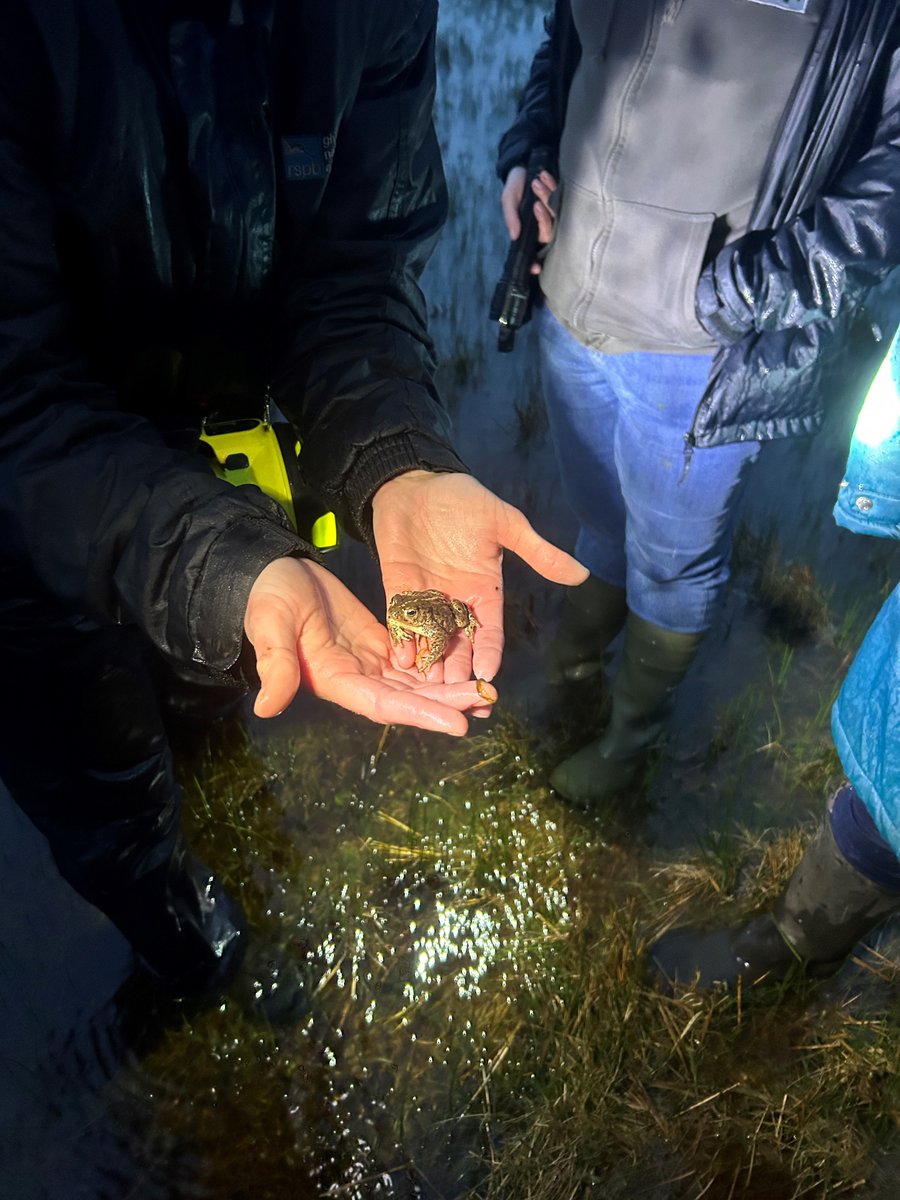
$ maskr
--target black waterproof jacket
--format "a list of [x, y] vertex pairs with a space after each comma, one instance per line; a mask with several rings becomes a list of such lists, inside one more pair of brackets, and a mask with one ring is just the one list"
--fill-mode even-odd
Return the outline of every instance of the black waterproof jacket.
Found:
[[[824, 374], [843, 350], [867, 293], [900, 265], [900, 20], [896, 0], [829, 0], [808, 62], [796, 86], [771, 152], [747, 234], [712, 256], [697, 283], [697, 319], [719, 344], [705, 393], [685, 442], [690, 447], [745, 440], [763, 440], [814, 432], [823, 423]], [[514, 122], [500, 143], [497, 174], [504, 180], [512, 166], [525, 163], [532, 146], [558, 146], [569, 86], [581, 53], [569, 0], [557, 0]], [[868, 329], [870, 339], [892, 332]]]
[[433, 356], [417, 281], [446, 213], [445, 184], [433, 127], [435, 0], [4, 0], [0, 31], [0, 581], [4, 595], [46, 597], [98, 621], [136, 623], [166, 656], [227, 672], [239, 657], [246, 596], [257, 573], [277, 556], [313, 553], [288, 527], [280, 509], [256, 490], [217, 481], [192, 446], [199, 418], [211, 410], [260, 414], [267, 387], [299, 429], [304, 477], [350, 532], [366, 535], [367, 504], [380, 483], [408, 468], [465, 469], [447, 443], [445, 415], [432, 384]]

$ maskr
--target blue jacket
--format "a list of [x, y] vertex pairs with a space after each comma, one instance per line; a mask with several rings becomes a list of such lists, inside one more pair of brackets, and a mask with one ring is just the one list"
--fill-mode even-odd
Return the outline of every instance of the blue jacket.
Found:
[[[868, 631], [843, 684], [832, 711], [832, 728], [835, 744], [847, 777], [865, 802], [881, 835], [900, 856], [900, 583], [888, 597]], [[900, 334], [899, 330], [865, 402], [851, 445], [847, 466], [834, 512], [838, 524], [852, 531], [900, 539]]]

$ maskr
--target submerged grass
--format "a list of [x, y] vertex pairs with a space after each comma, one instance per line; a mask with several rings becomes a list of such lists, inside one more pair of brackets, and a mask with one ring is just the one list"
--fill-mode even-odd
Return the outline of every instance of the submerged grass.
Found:
[[[289, 948], [304, 974], [308, 1010], [296, 1028], [279, 1032], [251, 1025], [229, 1002], [169, 1029], [143, 1061], [163, 1142], [194, 1161], [196, 1200], [419, 1197], [423, 1200], [631, 1200], [796, 1200], [801, 1197], [893, 1196], [890, 1180], [878, 1192], [877, 1153], [900, 1154], [900, 968], [892, 957], [869, 951], [826, 985], [801, 980], [728, 992], [660, 991], [646, 974], [646, 946], [659, 932], [686, 921], [737, 921], [772, 901], [787, 881], [840, 770], [829, 736], [829, 708], [848, 662], [839, 619], [806, 576], [784, 568], [771, 544], [758, 544], [763, 568], [746, 559], [760, 609], [778, 603], [780, 623], [766, 624], [755, 677], [725, 705], [696, 770], [715, 820], [662, 851], [648, 831], [647, 812], [670, 800], [676, 828], [680, 801], [651, 777], [647, 793], [615, 812], [586, 816], [561, 803], [546, 787], [549, 765], [592, 733], [603, 692], [593, 684], [551, 724], [534, 729], [498, 705], [488, 732], [455, 741], [367, 723], [343, 713], [312, 708], [297, 731], [262, 740], [238, 721], [224, 726], [180, 763], [191, 844], [241, 897], [252, 921]], [[783, 808], [797, 817], [792, 825], [771, 818]], [[730, 807], [741, 789], [759, 800]]]
[[845, 972], [838, 991], [805, 983], [724, 993], [660, 993], [645, 976], [644, 953], [649, 938], [684, 919], [735, 919], [772, 899], [787, 879], [809, 832], [720, 831], [694, 850], [660, 863], [639, 837], [612, 838], [604, 824], [562, 806], [544, 785], [545, 768], [556, 746], [501, 711], [492, 732], [451, 743], [334, 714], [313, 719], [298, 736], [262, 743], [233, 727], [184, 767], [193, 844], [241, 894], [253, 919], [279, 932], [303, 966], [309, 1000], [308, 1018], [286, 1034], [252, 1027], [227, 1004], [172, 1029], [142, 1065], [157, 1085], [157, 1122], [196, 1155], [201, 1196], [285, 1200], [306, 1196], [569, 1200], [582, 1197], [788, 1198], [856, 1194], [869, 1173], [874, 1146], [897, 1140], [900, 1052], [897, 968], [888, 959], [870, 958]]

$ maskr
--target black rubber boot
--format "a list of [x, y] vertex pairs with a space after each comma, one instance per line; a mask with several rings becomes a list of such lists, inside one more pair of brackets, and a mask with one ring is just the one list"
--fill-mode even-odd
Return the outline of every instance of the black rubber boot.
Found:
[[245, 938], [245, 944], [232, 975], [217, 989], [222, 998], [233, 1000], [244, 1013], [253, 1020], [261, 1019], [273, 1027], [284, 1027], [295, 1024], [310, 1011], [307, 994], [299, 965], [286, 948], [256, 931], [250, 930]]
[[603, 735], [557, 766], [550, 776], [550, 785], [564, 798], [585, 808], [600, 804], [629, 788], [635, 781], [646, 760], [647, 753], [657, 744], [673, 708], [677, 689], [693, 661], [704, 634], [669, 632], [628, 612], [625, 627], [625, 636], [622, 662], [612, 686], [610, 719]]
[[49, 674], [63, 673], [69, 683], [47, 686], [42, 713], [46, 726], [29, 719], [27, 708], [15, 715], [17, 738], [5, 740], [0, 753], [0, 771], [17, 803], [46, 837], [61, 874], [78, 893], [112, 919], [151, 973], [175, 981], [216, 975], [243, 929], [243, 914], [213, 874], [189, 854], [180, 836], [181, 796], [166, 732], [135, 631], [95, 628], [60, 640], [55, 663], [45, 664]]
[[112, 1002], [114, 1017], [122, 1043], [139, 1056], [150, 1050], [168, 1030], [212, 1008], [233, 1007], [252, 1023], [278, 1028], [294, 1026], [310, 1012], [308, 997], [298, 962], [287, 948], [246, 927], [230, 943], [214, 970], [197, 970], [181, 976], [160, 976], [143, 963], [118, 990]]
[[607, 661], [609, 645], [624, 626], [627, 613], [625, 590], [591, 575], [582, 585], [565, 589], [560, 624], [549, 650], [548, 683], [555, 684], [580, 682], [601, 673]]
[[703, 930], [692, 926], [674, 929], [661, 936], [649, 949], [650, 969], [657, 982], [665, 988], [679, 982], [705, 988], [717, 983], [734, 986], [740, 978], [744, 984], [783, 980], [794, 967], [813, 978], [825, 978], [837, 972], [858, 941], [891, 913], [900, 910], [900, 894], [886, 891], [856, 870], [842, 855], [834, 840], [830, 822], [827, 817], [813, 838], [772, 912], [758, 915], [737, 926]]

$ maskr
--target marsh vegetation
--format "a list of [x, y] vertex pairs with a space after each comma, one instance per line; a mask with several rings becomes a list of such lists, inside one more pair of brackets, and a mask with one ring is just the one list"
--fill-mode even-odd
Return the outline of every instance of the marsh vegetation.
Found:
[[[532, 705], [559, 596], [511, 561], [507, 571], [508, 654], [494, 716], [460, 742], [376, 727], [304, 702], [267, 729], [250, 720], [224, 726], [181, 762], [193, 842], [241, 896], [252, 917], [284, 942], [304, 968], [309, 1008], [303, 1023], [286, 1034], [249, 1026], [231, 1006], [182, 1019], [159, 1036], [115, 1097], [126, 1112], [137, 1095], [144, 1174], [209, 1200], [412, 1197], [428, 1200], [631, 1200], [794, 1200], [801, 1197], [894, 1197], [900, 1160], [900, 976], [889, 929], [828, 983], [663, 995], [645, 977], [644, 947], [660, 930], [686, 919], [735, 919], [772, 900], [786, 881], [841, 774], [828, 729], [831, 703], [859, 639], [897, 569], [889, 551], [835, 539], [829, 516], [847, 432], [840, 428], [830, 449], [779, 450], [741, 531], [728, 605], [686, 684], [671, 735], [639, 792], [607, 812], [584, 815], [562, 804], [546, 787], [547, 768], [596, 726], [602, 698], [596, 688], [554, 695], [548, 712]], [[572, 544], [541, 410], [532, 346], [524, 333], [514, 355], [497, 356], [485, 312], [504, 248], [491, 155], [540, 34], [541, 4], [459, 2], [443, 6], [438, 119], [453, 197], [450, 225], [424, 280], [447, 394], [464, 456], [548, 535]], [[371, 563], [346, 546], [336, 564], [376, 606], [383, 602]]]
[[[686, 918], [735, 919], [772, 899], [791, 873], [830, 786], [841, 777], [823, 716], [846, 657], [831, 619], [808, 637], [818, 645], [818, 667], [799, 666], [788, 642], [766, 631], [757, 646], [767, 662], [709, 727], [716, 732], [687, 773], [702, 779], [690, 800], [676, 744], [661, 753], [644, 793], [616, 812], [585, 817], [559, 802], [545, 785], [547, 767], [591, 718], [596, 697], [571, 697], [555, 720], [535, 725], [500, 708], [487, 731], [453, 743], [310, 709], [299, 731], [265, 740], [229, 725], [183, 763], [195, 844], [241, 894], [256, 920], [279, 932], [303, 964], [309, 999], [308, 1018], [288, 1035], [249, 1027], [230, 1006], [185, 1020], [142, 1059], [141, 1069], [155, 1097], [154, 1125], [175, 1145], [190, 1146], [199, 1196], [277, 1200], [297, 1196], [497, 1198], [697, 1197], [889, 1196], [900, 1107], [900, 976], [888, 942], [855, 958], [831, 983], [760, 986], [737, 993], [659, 992], [647, 979], [642, 955], [649, 937]], [[682, 805], [720, 803], [721, 815], [696, 837], [694, 827], [657, 831], [675, 789]], [[786, 604], [794, 570], [782, 569], [778, 603]], [[750, 614], [764, 632], [771, 614], [762, 600]], [[804, 582], [797, 613], [809, 605]]]

